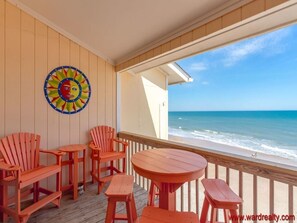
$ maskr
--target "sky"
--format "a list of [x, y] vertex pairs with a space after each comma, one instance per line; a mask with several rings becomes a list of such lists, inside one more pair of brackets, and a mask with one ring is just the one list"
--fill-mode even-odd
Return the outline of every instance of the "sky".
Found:
[[176, 62], [194, 79], [191, 83], [169, 86], [169, 111], [225, 111], [248, 110], [297, 110], [297, 24], [269, 33], [242, 41], [201, 54], [184, 59]]

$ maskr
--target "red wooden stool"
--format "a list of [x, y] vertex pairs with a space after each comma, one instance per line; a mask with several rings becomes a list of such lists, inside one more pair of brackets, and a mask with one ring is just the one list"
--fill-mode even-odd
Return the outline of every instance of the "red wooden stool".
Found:
[[181, 212], [169, 211], [164, 209], [153, 207], [145, 207], [143, 210], [142, 214], [138, 221], [138, 223], [199, 223], [198, 215], [193, 213], [194, 212]]
[[[211, 221], [209, 222], [216, 222], [217, 210], [218, 209], [223, 209], [224, 213], [225, 223], [229, 223], [230, 219], [229, 218], [229, 212], [230, 212], [232, 216], [237, 216], [237, 213], [238, 205], [242, 203], [242, 199], [232, 191], [228, 185], [222, 180], [218, 179], [204, 179], [203, 178], [202, 183], [205, 189], [205, 197], [202, 210], [200, 221], [201, 223], [205, 223], [207, 219], [208, 209], [209, 209], [209, 205], [211, 205]], [[232, 220], [233, 223], [238, 222], [240, 222], [237, 220]]]
[[[105, 223], [110, 223], [114, 221], [115, 220], [128, 220], [129, 223], [132, 223], [136, 221], [137, 217], [135, 202], [133, 194], [133, 188], [134, 180], [133, 176], [123, 175], [117, 175], [113, 176], [109, 186], [105, 193], [105, 194], [108, 198], [108, 203], [107, 212], [106, 216]], [[126, 204], [126, 214], [116, 214], [116, 203], [118, 202], [125, 202]]]

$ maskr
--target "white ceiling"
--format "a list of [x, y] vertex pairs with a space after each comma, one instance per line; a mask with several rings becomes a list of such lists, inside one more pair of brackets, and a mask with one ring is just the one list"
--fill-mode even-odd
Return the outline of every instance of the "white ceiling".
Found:
[[183, 28], [192, 24], [207, 15], [210, 15], [241, 0], [11, 0], [33, 12], [41, 18], [42, 17], [55, 27], [77, 40], [89, 49], [109, 60], [113, 63], [117, 63], [140, 50], [151, 46], [159, 40], [163, 38], [167, 38]]

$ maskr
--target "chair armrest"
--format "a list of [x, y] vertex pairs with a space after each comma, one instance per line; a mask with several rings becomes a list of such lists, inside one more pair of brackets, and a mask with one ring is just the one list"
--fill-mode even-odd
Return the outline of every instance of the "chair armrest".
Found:
[[128, 146], [128, 143], [121, 140], [115, 139], [112, 140], [115, 141], [115, 142], [123, 144], [124, 146]]
[[49, 154], [57, 156], [62, 156], [66, 154], [65, 152], [54, 150], [39, 150], [40, 152]]
[[61, 151], [55, 150], [40, 150], [42, 149], [38, 150], [42, 153], [53, 155], [57, 156], [56, 157], [56, 164], [60, 166], [62, 165], [62, 156], [66, 154], [66, 153]]
[[5, 162], [0, 162], [0, 170], [9, 171], [19, 171], [21, 168], [20, 167], [16, 165], [12, 165], [4, 163]]
[[92, 140], [89, 144], [89, 147], [93, 150], [99, 151], [100, 153], [101, 149], [102, 148], [97, 147]]
[[115, 138], [111, 140], [114, 140], [112, 141], [119, 143], [123, 145], [123, 151], [121, 152], [126, 153], [126, 148], [128, 147], [128, 143], [125, 142], [121, 140], [119, 140]]

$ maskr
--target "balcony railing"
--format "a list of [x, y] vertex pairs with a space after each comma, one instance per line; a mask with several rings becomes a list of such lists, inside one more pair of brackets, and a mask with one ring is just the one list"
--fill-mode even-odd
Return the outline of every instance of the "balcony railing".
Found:
[[[275, 214], [288, 219], [284, 222], [292, 223], [297, 221], [297, 167], [287, 166], [284, 164], [278, 164], [270, 162], [258, 160], [252, 157], [243, 157], [236, 155], [223, 153], [218, 151], [209, 150], [180, 143], [124, 132], [120, 132], [118, 137], [130, 144], [127, 156], [127, 174], [133, 175], [137, 184], [146, 190], [148, 190], [150, 184], [149, 180], [137, 174], [132, 168], [131, 159], [132, 155], [140, 151], [157, 148], [171, 148], [189, 151], [199, 154], [206, 158], [208, 162], [208, 166], [205, 172], [205, 178], [219, 178], [225, 180], [235, 193], [236, 193], [245, 200], [239, 209], [239, 215], [248, 215], [259, 216], [254, 222], [260, 222], [260, 215], [271, 215]], [[200, 215], [200, 213], [204, 196], [203, 189], [199, 179], [185, 184], [176, 192], [177, 210], [184, 211], [192, 211]], [[270, 222], [276, 222], [271, 219]]]

